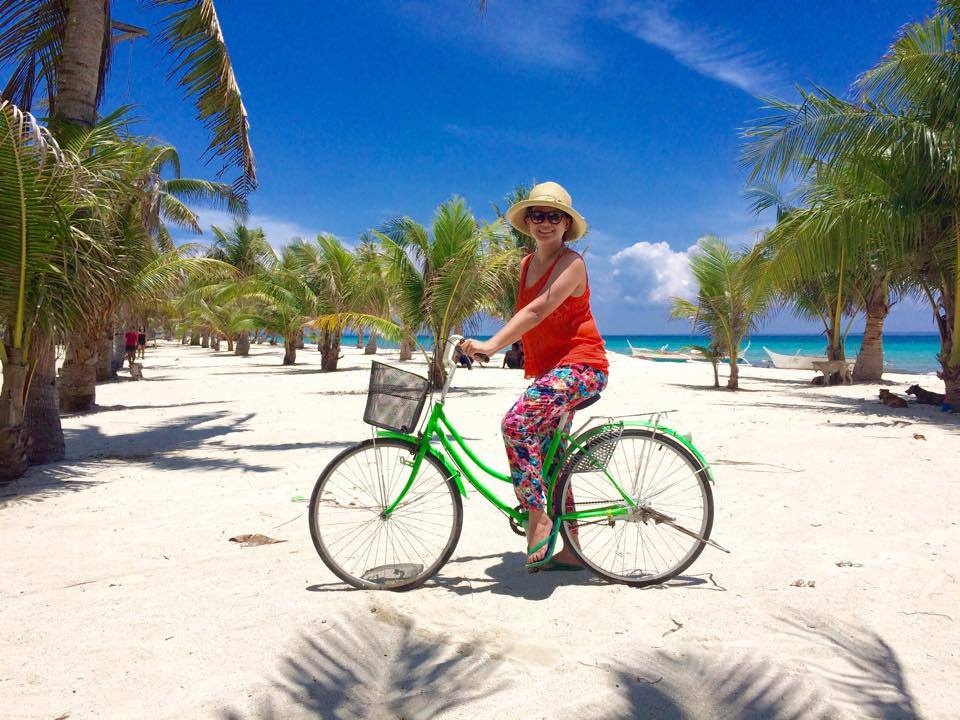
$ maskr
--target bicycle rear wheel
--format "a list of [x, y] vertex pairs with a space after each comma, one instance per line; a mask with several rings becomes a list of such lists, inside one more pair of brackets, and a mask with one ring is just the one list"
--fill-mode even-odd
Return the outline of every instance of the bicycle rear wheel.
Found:
[[[607, 471], [636, 504], [637, 508], [625, 514], [563, 522], [562, 530], [566, 542], [595, 573], [608, 580], [633, 586], [645, 586], [663, 583], [684, 571], [700, 555], [711, 532], [713, 519], [713, 500], [707, 471], [692, 452], [672, 436], [646, 428], [627, 428], [619, 435], [599, 434], [566, 462], [566, 467], [590, 468], [590, 462], [575, 463], [577, 456], [587, 452], [596, 457], [610, 456]], [[572, 510], [585, 511], [607, 508], [628, 509], [629, 505], [602, 471], [566, 472], [558, 479], [554, 499], [554, 513], [559, 515]]]
[[447, 562], [459, 540], [462, 524], [462, 502], [458, 489], [441, 462], [429, 455], [425, 456], [410, 490], [390, 515], [382, 514], [400, 493], [410, 476], [412, 461], [417, 451], [417, 443], [393, 438], [367, 440], [340, 453], [323, 471], [312, 493], [309, 510], [309, 525], [314, 546], [327, 567], [340, 578], [354, 587], [366, 589], [407, 590], [423, 584]]

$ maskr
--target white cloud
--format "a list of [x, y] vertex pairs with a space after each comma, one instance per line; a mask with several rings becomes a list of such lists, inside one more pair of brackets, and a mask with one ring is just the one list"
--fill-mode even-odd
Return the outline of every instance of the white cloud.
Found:
[[779, 72], [775, 65], [764, 59], [760, 53], [748, 50], [727, 32], [715, 28], [695, 27], [685, 23], [670, 13], [670, 3], [659, 0], [637, 3], [620, 0], [604, 0], [600, 15], [619, 26], [621, 30], [668, 53], [681, 64], [701, 74], [738, 88], [754, 95], [770, 94], [784, 84], [778, 79]]
[[[262, 228], [268, 241], [274, 248], [279, 249], [288, 244], [296, 237], [311, 239], [317, 236], [322, 230], [304, 226], [296, 222], [268, 215], [252, 214], [242, 223], [248, 227], [253, 228], [258, 227]], [[183, 242], [198, 242], [207, 244], [214, 241], [209, 228], [214, 224], [227, 232], [233, 225], [235, 219], [229, 213], [219, 210], [198, 210], [199, 223], [204, 232], [203, 236], [186, 235], [175, 233], [177, 240]]]
[[585, 13], [584, 3], [580, 0], [566, 0], [560, 3], [554, 0], [488, 1], [484, 15], [478, 15], [476, 3], [468, 1], [440, 2], [433, 0], [405, 0], [405, 2], [388, 4], [389, 10], [404, 16], [418, 26], [420, 30], [441, 42], [466, 43], [527, 64], [566, 69], [586, 69], [593, 65], [592, 54], [584, 48], [579, 36]]
[[681, 252], [674, 251], [666, 242], [653, 243], [640, 241], [615, 253], [608, 259], [612, 269], [610, 275], [622, 292], [622, 300], [628, 304], [644, 306], [657, 305], [668, 305], [673, 297], [693, 298], [698, 288], [689, 268], [690, 253], [696, 249], [696, 244]]

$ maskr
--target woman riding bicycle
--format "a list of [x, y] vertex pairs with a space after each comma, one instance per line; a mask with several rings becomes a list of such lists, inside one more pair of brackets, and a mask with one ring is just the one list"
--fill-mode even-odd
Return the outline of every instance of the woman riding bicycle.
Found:
[[[522, 338], [525, 361], [525, 377], [535, 379], [504, 417], [502, 429], [512, 479], [519, 504], [529, 512], [527, 531], [527, 571], [575, 568], [582, 563], [568, 547], [554, 554], [560, 524], [553, 525], [547, 513], [542, 466], [549, 439], [557, 427], [561, 415], [600, 393], [606, 387], [608, 366], [603, 342], [589, 307], [590, 292], [585, 263], [580, 255], [566, 246], [586, 234], [587, 222], [573, 207], [569, 193], [557, 183], [547, 182], [533, 186], [528, 199], [515, 203], [505, 214], [511, 225], [536, 240], [536, 250], [521, 261], [519, 289], [514, 316], [489, 341], [466, 340], [460, 350], [470, 357], [490, 356]], [[573, 497], [564, 499], [568, 508], [572, 508]]]

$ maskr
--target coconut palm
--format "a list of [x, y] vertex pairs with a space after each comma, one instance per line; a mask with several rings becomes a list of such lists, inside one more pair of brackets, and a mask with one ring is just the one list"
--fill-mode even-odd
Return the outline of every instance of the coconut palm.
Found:
[[690, 255], [690, 269], [698, 283], [697, 301], [673, 297], [672, 314], [674, 318], [685, 318], [692, 321], [696, 332], [711, 338], [707, 353], [716, 356], [718, 347], [729, 360], [730, 372], [727, 384], [727, 389], [738, 390], [739, 367], [738, 362], [739, 350], [744, 339], [757, 328], [775, 301], [775, 290], [766, 280], [762, 268], [762, 258], [759, 254], [747, 251], [734, 251], [721, 239], [714, 236], [705, 236], [698, 241], [697, 249]]
[[86, 301], [100, 290], [106, 273], [107, 251], [70, 221], [76, 210], [85, 207], [90, 215], [98, 211], [94, 190], [95, 180], [82, 166], [78, 157], [60, 149], [53, 137], [29, 115], [7, 102], [0, 102], [0, 327], [0, 360], [3, 366], [3, 385], [0, 394], [0, 479], [16, 478], [27, 469], [28, 435], [26, 410], [30, 391], [37, 379], [38, 369], [53, 361], [49, 339], [57, 328], [68, 328], [84, 314]]
[[789, 175], [806, 179], [818, 166], [850, 163], [851, 159], [888, 155], [895, 159], [897, 167], [913, 168], [906, 176], [914, 184], [908, 195], [927, 200], [891, 233], [864, 240], [881, 252], [895, 250], [898, 257], [908, 263], [912, 282], [929, 299], [941, 337], [940, 359], [948, 402], [960, 408], [960, 316], [957, 306], [960, 295], [960, 171], [955, 161], [958, 151], [956, 131], [960, 118], [960, 1], [940, 0], [935, 14], [925, 21], [905, 27], [882, 60], [858, 81], [859, 102], [844, 102], [821, 89], [803, 94], [801, 104], [771, 103], [772, 115], [745, 133], [750, 141], [743, 156], [754, 178], [781, 180]]
[[512, 248], [505, 250], [502, 241], [503, 226], [499, 222], [487, 227], [480, 227], [462, 199], [455, 197], [437, 208], [430, 231], [410, 218], [398, 218], [376, 233], [383, 243], [388, 275], [395, 290], [393, 308], [405, 333], [414, 333], [424, 327], [433, 337], [434, 349], [430, 367], [430, 379], [435, 387], [441, 387], [445, 379], [442, 357], [445, 339], [454, 331], [471, 325], [482, 311], [492, 309], [497, 296], [503, 293], [507, 267], [515, 267], [516, 255]]
[[366, 283], [370, 281], [369, 266], [347, 248], [334, 235], [320, 234], [312, 241], [296, 240], [288, 249], [290, 260], [317, 299], [318, 307], [313, 321], [320, 334], [318, 348], [321, 355], [321, 369], [329, 371], [336, 370], [339, 362], [341, 337], [346, 326], [361, 327], [376, 327], [383, 330], [383, 320], [370, 313], [372, 292]]
[[111, 361], [114, 318], [120, 314], [142, 318], [144, 308], [155, 306], [164, 295], [182, 282], [184, 273], [200, 273], [206, 277], [212, 271], [222, 275], [225, 269], [214, 261], [190, 257], [193, 247], [173, 248], [168, 225], [199, 233], [196, 213], [183, 202], [188, 199], [243, 214], [247, 206], [228, 184], [178, 178], [164, 179], [160, 172], [179, 174], [179, 161], [174, 148], [120, 137], [117, 130], [125, 118], [119, 111], [90, 129], [78, 129], [63, 134], [68, 137], [68, 147], [82, 158], [85, 166], [96, 171], [100, 179], [96, 191], [111, 212], [95, 222], [84, 220], [87, 232], [101, 237], [111, 256], [109, 263], [112, 270], [104, 286], [106, 290], [94, 298], [83, 318], [66, 336], [64, 361], [59, 382], [60, 406], [64, 411], [84, 411], [91, 408], [95, 400], [98, 360]]
[[[68, 3], [45, 0], [0, 0], [0, 66], [13, 69], [2, 91], [2, 100], [12, 100], [28, 111], [37, 95], [45, 95], [52, 130], [57, 136], [71, 126], [91, 127], [95, 122], [114, 45], [109, 0], [72, 0]], [[221, 172], [229, 165], [239, 165], [242, 173], [233, 183], [238, 193], [245, 194], [256, 186], [252, 148], [249, 143], [247, 117], [212, 0], [150, 0], [147, 5], [171, 10], [162, 22], [160, 38], [174, 57], [172, 75], [179, 75], [179, 83], [195, 101], [199, 117], [212, 132], [208, 155], [224, 162]], [[44, 361], [34, 369], [27, 409], [27, 423], [35, 432], [30, 461], [41, 462], [59, 459], [63, 454], [63, 442], [58, 413], [52, 327], [44, 338], [34, 335], [34, 342], [46, 345], [36, 358]]]
[[[249, 228], [239, 222], [235, 222], [229, 232], [213, 225], [211, 229], [215, 240], [208, 254], [211, 258], [221, 261], [234, 268], [236, 276], [230, 283], [241, 283], [245, 280], [256, 277], [266, 270], [272, 268], [277, 262], [277, 255], [267, 241], [262, 228]], [[236, 333], [235, 355], [245, 356], [249, 355], [249, 328], [244, 328]], [[242, 289], [233, 299], [243, 304]], [[241, 308], [241, 314], [253, 312], [253, 307]]]
[[[519, 290], [519, 282], [520, 274], [517, 268], [505, 264], [504, 269], [505, 273], [502, 279], [503, 292], [496, 299], [495, 305], [491, 310], [491, 315], [507, 321], [514, 313], [516, 309], [516, 300]], [[515, 249], [518, 262], [524, 255], [534, 252], [536, 248], [535, 241], [529, 236], [519, 231], [507, 222], [505, 213], [495, 204], [493, 208], [499, 220], [507, 231], [501, 239], [493, 238], [492, 243], [502, 245], [501, 251], [505, 252], [511, 248]], [[530, 187], [521, 183], [505, 196], [506, 207], [509, 208], [517, 202], [525, 200], [529, 197]]]
[[[13, 68], [2, 97], [29, 111], [37, 95], [45, 99], [56, 134], [66, 124], [91, 127], [95, 122], [116, 41], [148, 32], [112, 22], [110, 0], [72, 0], [68, 3], [45, 0], [0, 0], [0, 65]], [[257, 186], [253, 155], [248, 136], [249, 122], [214, 5], [211, 0], [146, 0], [144, 9], [162, 9], [168, 12], [159, 23], [158, 40], [171, 57], [171, 73], [197, 107], [198, 118], [212, 132], [208, 152], [211, 158], [222, 161], [221, 174], [230, 166], [239, 166], [241, 174], [232, 184], [241, 197]], [[113, 35], [122, 29], [127, 36]]]

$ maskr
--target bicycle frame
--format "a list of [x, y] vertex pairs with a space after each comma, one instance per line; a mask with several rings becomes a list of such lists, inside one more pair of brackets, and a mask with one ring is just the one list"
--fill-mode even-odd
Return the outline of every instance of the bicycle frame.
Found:
[[[510, 476], [493, 469], [483, 462], [467, 443], [444, 413], [444, 402], [457, 366], [453, 360], [453, 352], [463, 338], [459, 336], [450, 336], [443, 356], [448, 372], [440, 399], [433, 403], [423, 431], [417, 436], [383, 430], [377, 431], [377, 437], [401, 439], [418, 445], [416, 455], [410, 463], [411, 469], [410, 475], [397, 497], [383, 512], [384, 517], [390, 515], [404, 499], [414, 482], [425, 457], [428, 453], [443, 464], [456, 484], [461, 495], [467, 496], [463, 478], [487, 500], [516, 523], [521, 525], [526, 521], [528, 512], [514, 509], [503, 502], [475, 475], [460, 453], [461, 452], [486, 475], [498, 481], [512, 483]], [[543, 461], [547, 512], [554, 506], [554, 488], [566, 458], [578, 450], [590, 455], [585, 446], [595, 435], [616, 425], [646, 427], [673, 436], [691, 450], [709, 474], [709, 465], [689, 439], [655, 421], [629, 421], [609, 419], [606, 423], [572, 437], [565, 429], [572, 413], [563, 413], [551, 439]], [[566, 521], [609, 519], [641, 511], [633, 499], [607, 470], [597, 462], [597, 470], [603, 473], [622, 498], [624, 503], [550, 516], [555, 520]], [[433, 447], [434, 439], [440, 442], [443, 453]]]

